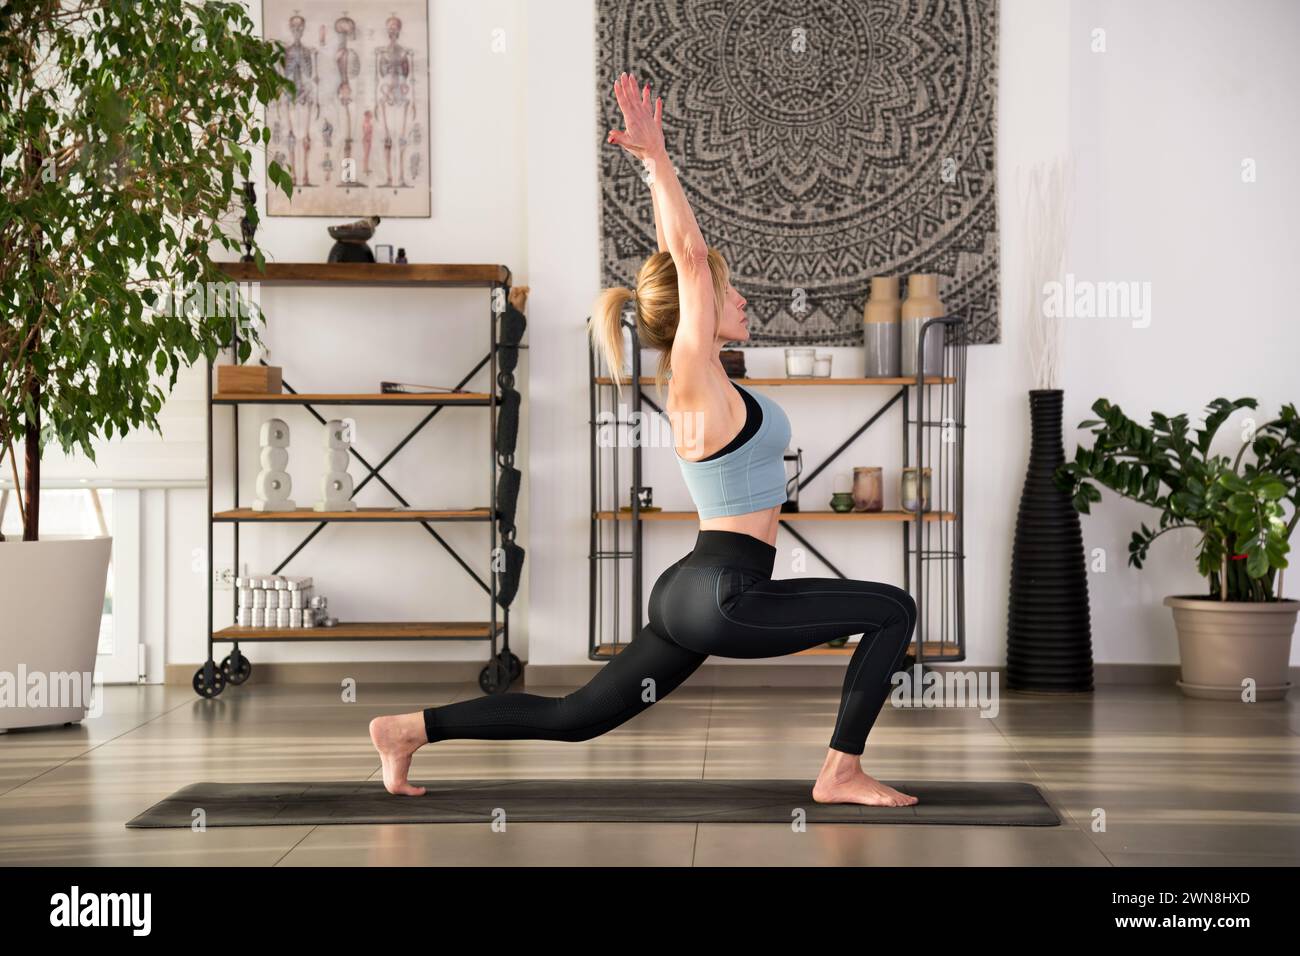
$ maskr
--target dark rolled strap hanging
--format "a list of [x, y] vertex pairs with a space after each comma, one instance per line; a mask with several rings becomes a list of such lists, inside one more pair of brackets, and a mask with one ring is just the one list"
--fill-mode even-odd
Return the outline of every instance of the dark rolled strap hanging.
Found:
[[506, 311], [501, 315], [497, 349], [497, 366], [500, 371], [513, 372], [517, 365], [520, 350], [519, 345], [526, 328], [526, 319], [522, 312], [508, 302]]
[[512, 388], [502, 390], [500, 397], [500, 405], [497, 421], [496, 448], [497, 454], [506, 457], [513, 455], [517, 440], [521, 401], [520, 393]]
[[511, 373], [517, 368], [519, 352], [520, 350], [518, 346], [507, 346], [499, 345], [497, 349], [497, 366], [499, 373]]
[[519, 469], [508, 466], [502, 466], [498, 479], [496, 499], [498, 514], [499, 527], [503, 534], [514, 529], [518, 498], [521, 485], [521, 473]]
[[512, 304], [507, 301], [507, 306], [500, 318], [498, 345], [516, 346], [520, 343], [527, 324], [526, 318], [523, 313]]
[[516, 596], [519, 587], [525, 556], [525, 549], [512, 541], [505, 541], [502, 545], [505, 557], [505, 568], [498, 573], [497, 594], [497, 600], [501, 607], [508, 608]]

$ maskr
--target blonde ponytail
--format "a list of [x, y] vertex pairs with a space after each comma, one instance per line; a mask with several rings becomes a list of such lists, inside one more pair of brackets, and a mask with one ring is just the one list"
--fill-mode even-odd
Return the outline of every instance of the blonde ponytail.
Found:
[[624, 353], [624, 333], [622, 322], [625, 313], [635, 314], [634, 291], [622, 285], [602, 290], [594, 303], [588, 329], [592, 347], [603, 357], [609, 374], [615, 384], [617, 391], [621, 393], [623, 367], [627, 357]]
[[[625, 315], [633, 315], [639, 347], [660, 353], [654, 380], [662, 401], [664, 384], [671, 373], [671, 352], [679, 320], [678, 279], [675, 265], [669, 251], [660, 251], [649, 255], [636, 274], [636, 292], [622, 285], [602, 290], [594, 302], [588, 326], [592, 349], [603, 356], [610, 376], [620, 396], [626, 357], [622, 320]], [[730, 271], [724, 259], [716, 249], [709, 249], [708, 261], [713, 283], [716, 312], [721, 315]]]

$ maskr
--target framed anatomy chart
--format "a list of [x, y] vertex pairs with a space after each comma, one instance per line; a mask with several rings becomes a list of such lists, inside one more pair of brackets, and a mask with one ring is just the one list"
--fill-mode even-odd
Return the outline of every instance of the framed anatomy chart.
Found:
[[290, 170], [294, 185], [292, 198], [273, 188], [266, 190], [270, 216], [347, 216], [426, 217], [430, 216], [428, 23], [426, 0], [263, 0], [263, 31], [266, 38], [280, 41], [285, 48], [281, 69], [296, 89], [266, 107], [271, 139], [265, 155]]

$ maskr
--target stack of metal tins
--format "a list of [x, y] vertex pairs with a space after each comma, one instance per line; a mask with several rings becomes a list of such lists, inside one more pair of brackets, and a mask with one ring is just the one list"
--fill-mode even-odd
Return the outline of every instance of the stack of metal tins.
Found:
[[308, 628], [317, 626], [317, 616], [312, 607], [313, 581], [312, 577], [297, 577], [278, 575], [251, 575], [236, 577], [237, 605], [236, 626], [260, 628]]

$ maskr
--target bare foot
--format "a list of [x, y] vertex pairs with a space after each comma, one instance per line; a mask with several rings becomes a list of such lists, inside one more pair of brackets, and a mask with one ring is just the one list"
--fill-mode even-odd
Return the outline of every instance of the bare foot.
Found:
[[411, 785], [407, 778], [413, 754], [427, 742], [421, 713], [401, 715], [378, 717], [370, 722], [369, 729], [371, 740], [380, 755], [385, 788], [392, 795], [423, 796], [426, 788]]
[[850, 803], [871, 806], [894, 807], [915, 805], [919, 798], [901, 792], [880, 782], [863, 771], [857, 756], [831, 750], [813, 789], [813, 799], [819, 803]]

